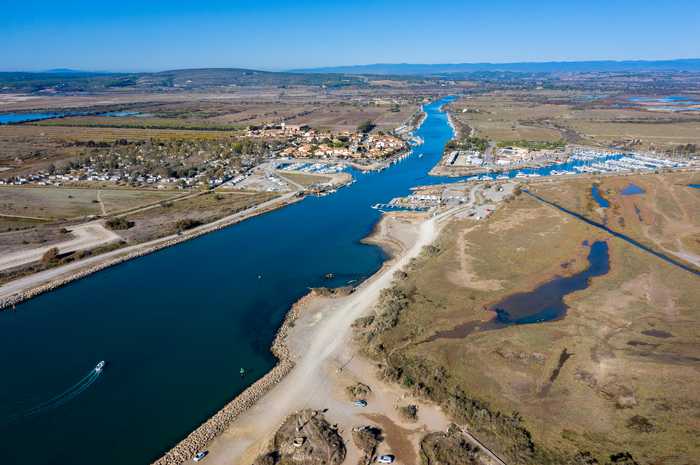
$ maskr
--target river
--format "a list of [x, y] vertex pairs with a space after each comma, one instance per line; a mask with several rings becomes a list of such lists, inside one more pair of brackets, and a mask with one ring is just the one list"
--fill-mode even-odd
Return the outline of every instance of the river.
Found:
[[[445, 144], [453, 135], [445, 114], [438, 110], [447, 99], [426, 106], [427, 119], [416, 133], [426, 142], [414, 151], [425, 156], [412, 156], [379, 173], [353, 173], [358, 182], [327, 197], [310, 197], [298, 203], [95, 274], [19, 305], [15, 312], [0, 312], [0, 373], [0, 456], [3, 464], [48, 465], [59, 464], [146, 464], [156, 459], [272, 367], [276, 361], [268, 350], [276, 332], [290, 306], [313, 286], [336, 286], [364, 279], [377, 271], [386, 257], [380, 248], [359, 243], [371, 232], [381, 213], [370, 207], [408, 193], [411, 186], [448, 180], [427, 176], [428, 171], [438, 162]], [[108, 360], [105, 370], [80, 392], [80, 382], [99, 360]], [[45, 403], [68, 391], [66, 402]], [[334, 280], [324, 280], [325, 273], [334, 273]], [[246, 377], [238, 374], [245, 367]]]

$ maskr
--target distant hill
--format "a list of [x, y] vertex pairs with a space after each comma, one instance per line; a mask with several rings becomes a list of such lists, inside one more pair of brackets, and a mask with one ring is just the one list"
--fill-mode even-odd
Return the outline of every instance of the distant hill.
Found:
[[70, 74], [83, 74], [81, 75], [98, 74], [96, 73], [83, 71], [81, 70], [77, 70], [66, 68], [57, 68], [55, 69], [51, 69], [44, 71], [43, 72], [43, 73], [50, 74], [61, 74], [65, 75]]
[[525, 62], [503, 63], [470, 63], [448, 64], [378, 64], [343, 66], [314, 68], [291, 70], [297, 73], [338, 73], [354, 75], [432, 75], [456, 73], [509, 71], [510, 72], [543, 73], [566, 72], [619, 72], [626, 71], [630, 72], [651, 71], [681, 71], [700, 72], [700, 59], [676, 59], [674, 60], [657, 60], [653, 61], [637, 60], [615, 61], [610, 60], [596, 61]]
[[45, 72], [0, 72], [0, 91], [23, 92], [38, 92], [50, 89], [59, 92], [94, 92], [120, 88], [131, 88], [141, 90], [204, 89], [217, 87], [240, 86], [276, 86], [280, 87], [299, 85], [322, 86], [330, 88], [364, 84], [364, 79], [354, 76], [345, 76], [336, 74], [271, 72], [232, 68], [197, 69], [172, 70], [152, 73], [94, 73], [63, 69], [52, 70]]

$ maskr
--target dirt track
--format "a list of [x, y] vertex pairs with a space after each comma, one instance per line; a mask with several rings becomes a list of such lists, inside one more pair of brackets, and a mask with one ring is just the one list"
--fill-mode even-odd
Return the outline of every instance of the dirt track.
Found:
[[95, 222], [75, 226], [70, 229], [73, 238], [56, 244], [7, 254], [0, 255], [0, 271], [11, 268], [24, 265], [40, 260], [45, 253], [50, 249], [54, 247], [58, 248], [60, 254], [83, 250], [91, 249], [112, 242], [121, 240], [120, 236], [107, 229], [101, 223]]

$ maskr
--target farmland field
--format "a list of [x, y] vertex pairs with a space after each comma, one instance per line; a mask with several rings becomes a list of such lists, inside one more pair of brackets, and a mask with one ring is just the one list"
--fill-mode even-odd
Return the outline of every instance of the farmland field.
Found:
[[571, 143], [595, 145], [606, 147], [612, 145], [640, 149], [670, 150], [679, 145], [700, 143], [700, 118], [690, 112], [681, 114], [644, 111], [638, 108], [621, 106], [617, 100], [596, 99], [579, 91], [530, 91], [524, 92], [492, 92], [463, 98], [452, 104], [453, 114], [457, 121], [474, 129], [476, 135], [488, 138], [498, 142], [510, 140], [550, 141], [563, 140]]
[[[0, 214], [40, 218], [50, 220], [65, 219], [95, 215], [100, 215], [102, 211], [98, 197], [98, 189], [75, 188], [35, 187], [0, 187]], [[123, 189], [99, 189], [99, 196], [104, 204], [106, 213], [112, 213], [171, 198], [182, 193], [171, 191], [137, 190]]]

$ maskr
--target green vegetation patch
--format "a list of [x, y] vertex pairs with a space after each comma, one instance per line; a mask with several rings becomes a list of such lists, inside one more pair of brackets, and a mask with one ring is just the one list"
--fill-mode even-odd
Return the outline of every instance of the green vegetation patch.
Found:
[[477, 137], [466, 137], [456, 140], [452, 140], [447, 143], [445, 147], [445, 151], [448, 152], [455, 150], [477, 151], [482, 153], [486, 151], [489, 143], [488, 139]]
[[521, 140], [505, 140], [497, 143], [498, 148], [509, 147], [518, 147], [530, 150], [556, 150], [565, 148], [566, 142], [562, 140], [554, 141], [543, 141]]

